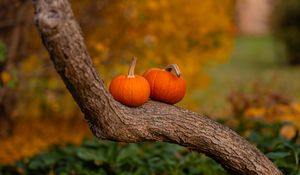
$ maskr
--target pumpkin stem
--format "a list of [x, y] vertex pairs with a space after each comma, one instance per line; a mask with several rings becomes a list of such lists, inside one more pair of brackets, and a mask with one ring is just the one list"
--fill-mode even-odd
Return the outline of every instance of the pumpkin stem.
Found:
[[179, 76], [180, 78], [181, 74], [180, 70], [177, 64], [170, 64], [166, 66], [165, 70], [171, 72], [173, 70], [176, 74], [178, 78]]
[[135, 56], [133, 56], [131, 64], [128, 72], [128, 76], [126, 77], [135, 77], [134, 72], [137, 59]]

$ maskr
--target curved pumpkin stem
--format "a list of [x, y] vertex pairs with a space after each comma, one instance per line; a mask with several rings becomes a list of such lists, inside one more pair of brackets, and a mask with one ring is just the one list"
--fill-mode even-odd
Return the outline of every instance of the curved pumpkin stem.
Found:
[[177, 64], [170, 64], [166, 66], [165, 70], [171, 72], [172, 70], [176, 73], [177, 77], [180, 77], [181, 76], [181, 72]]
[[133, 56], [131, 64], [128, 72], [128, 76], [126, 77], [135, 77], [134, 70], [135, 70], [135, 66], [137, 61], [137, 58], [134, 56]]

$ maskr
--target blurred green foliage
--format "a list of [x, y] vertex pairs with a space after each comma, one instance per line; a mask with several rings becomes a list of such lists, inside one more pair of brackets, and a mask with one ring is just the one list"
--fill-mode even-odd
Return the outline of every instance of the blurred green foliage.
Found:
[[6, 48], [4, 44], [4, 42], [3, 44], [0, 40], [0, 63], [2, 63], [4, 61], [6, 52]]
[[219, 174], [225, 174], [223, 169], [211, 159], [197, 153], [188, 151], [182, 147], [173, 144], [159, 143], [145, 143], [129, 144], [106, 141], [99, 141], [94, 138], [86, 140], [79, 146], [70, 145], [66, 147], [55, 147], [49, 151], [41, 154], [29, 159], [18, 162], [12, 166], [5, 166], [0, 169], [0, 174], [6, 175], [11, 174], [28, 174], [32, 175], [47, 174], [51, 172], [62, 175], [65, 174], [85, 174], [89, 175], [96, 174], [137, 174], [135, 175], [150, 174], [202, 174], [210, 175]]
[[298, 0], [279, 0], [275, 7], [274, 13], [273, 15], [275, 36], [284, 43], [285, 47], [286, 47], [287, 55], [288, 62], [291, 64], [300, 64], [300, 39], [299, 41], [300, 35], [300, 1]]
[[300, 157], [300, 145], [297, 141], [299, 138], [298, 131], [292, 139], [288, 140], [282, 137], [281, 132], [282, 128], [293, 124], [285, 122], [270, 123], [260, 120], [253, 120], [242, 118], [239, 125], [235, 130], [241, 135], [247, 138], [250, 142], [255, 143], [258, 148], [286, 175], [300, 175], [299, 155]]
[[286, 63], [286, 62], [280, 42], [279, 42], [270, 36], [241, 36], [243, 37], [236, 37], [234, 51], [231, 57], [227, 63], [217, 66], [217, 68], [206, 68], [205, 70], [211, 77], [211, 83], [208, 89], [199, 91], [198, 94], [194, 93], [194, 98], [199, 101], [200, 104], [198, 110], [209, 114], [213, 116], [218, 116], [222, 117], [225, 115], [230, 115], [231, 109], [230, 103], [228, 103], [228, 95], [236, 91], [241, 91], [246, 95], [255, 95], [256, 93], [253, 88], [258, 85], [267, 91], [272, 92], [280, 92], [281, 96], [291, 97], [296, 100], [300, 98], [300, 85], [299, 81], [300, 69], [296, 66], [281, 66]]
[[[212, 175], [219, 174], [217, 175], [227, 174], [223, 168], [213, 160], [202, 154], [187, 150], [183, 147], [172, 144], [158, 142], [154, 143], [142, 143], [130, 144], [105, 141], [99, 141], [95, 138], [88, 138], [79, 146], [70, 145], [63, 147], [56, 146], [48, 151], [35, 156], [31, 158], [20, 161], [13, 165], [0, 166], [0, 175], [17, 174], [33, 175], [44, 174], [57, 174], [61, 175], [70, 174], [86, 174], [90, 175], [95, 174], [134, 174], [138, 175], [151, 174], [170, 174], [177, 175], [186, 174], [191, 175], [195, 174]], [[287, 175], [296, 175], [300, 173], [299, 166], [299, 158], [300, 146], [294, 139], [290, 140], [286, 140], [280, 136], [280, 129], [287, 123], [277, 123], [269, 124], [262, 121], [255, 120], [243, 119], [238, 127], [234, 129], [253, 143], [262, 151]]]

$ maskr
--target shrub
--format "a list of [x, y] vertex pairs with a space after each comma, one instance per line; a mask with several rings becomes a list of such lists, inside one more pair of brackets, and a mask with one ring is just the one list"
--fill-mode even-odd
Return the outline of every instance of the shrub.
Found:
[[285, 46], [287, 57], [289, 64], [294, 65], [299, 65], [300, 63], [300, 39], [299, 41], [300, 35], [300, 1], [298, 0], [279, 0], [275, 6], [273, 21], [274, 23], [274, 32], [276, 37], [281, 41], [282, 41]]
[[[46, 152], [40, 154], [30, 158], [19, 161], [12, 165], [0, 165], [0, 175], [19, 174], [28, 174], [32, 175], [45, 174], [115, 174], [133, 174], [137, 175], [156, 174], [163, 174], [180, 175], [187, 174], [191, 175], [195, 174], [200, 175], [225, 175], [226, 173], [222, 167], [213, 160], [201, 154], [189, 150], [177, 145], [157, 142], [153, 143], [142, 143], [130, 144], [105, 141], [99, 141], [95, 139], [87, 139], [80, 146], [70, 145], [62, 147], [54, 147]], [[282, 170], [284, 174], [291, 175], [296, 175], [300, 173], [299, 166], [299, 162], [300, 144], [295, 140], [300, 135], [296, 134], [291, 140], [284, 139], [280, 134], [281, 128], [287, 125], [284, 123], [274, 123], [270, 124], [259, 120], [251, 120], [244, 118], [239, 121], [239, 125], [235, 126], [234, 129], [253, 143], [255, 143], [260, 150], [266, 154], [268, 158], [272, 161]]]
[[119, 174], [126, 175], [133, 174], [137, 175], [158, 174], [188, 174], [192, 175], [201, 174], [209, 175], [220, 174], [225, 174], [225, 172], [220, 165], [205, 156], [188, 150], [174, 144], [156, 143], [147, 143], [129, 144], [106, 141], [99, 141], [95, 139], [85, 140], [80, 146], [71, 145], [64, 147], [54, 147], [50, 150], [35, 156], [29, 159], [20, 161], [13, 165], [0, 167], [0, 175], [13, 174], [28, 174], [32, 175], [47, 174], [84, 174], [88, 175], [93, 174], [99, 174], [103, 175], [110, 174]]

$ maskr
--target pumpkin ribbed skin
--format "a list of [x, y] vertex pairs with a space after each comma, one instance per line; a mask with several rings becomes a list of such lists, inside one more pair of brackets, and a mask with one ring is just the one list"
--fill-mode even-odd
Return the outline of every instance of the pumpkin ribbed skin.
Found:
[[184, 96], [186, 91], [186, 84], [185, 80], [181, 77], [179, 77], [172, 73], [163, 69], [152, 68], [145, 72], [143, 76], [146, 78], [149, 83], [150, 87], [150, 95], [151, 99], [163, 102], [170, 104], [174, 104], [178, 102], [183, 99]]
[[109, 89], [110, 92], [114, 98], [116, 100], [120, 102], [125, 105], [133, 107], [139, 106], [143, 104], [148, 101], [150, 94], [150, 88], [149, 84], [145, 78], [141, 76], [135, 75], [133, 76], [135, 77], [130, 77], [122, 75], [119, 75], [112, 80], [110, 84]]

